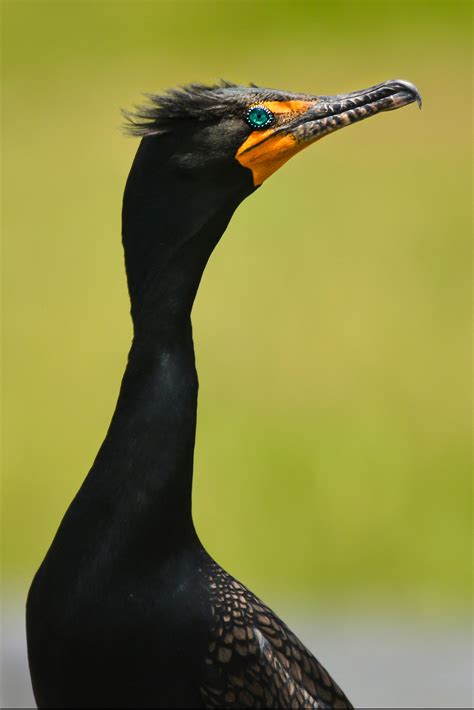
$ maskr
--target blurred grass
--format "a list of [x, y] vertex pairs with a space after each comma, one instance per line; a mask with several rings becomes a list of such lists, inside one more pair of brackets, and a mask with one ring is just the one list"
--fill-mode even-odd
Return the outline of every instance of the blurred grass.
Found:
[[231, 2], [3, 2], [2, 9], [3, 55], [3, 155], [5, 472], [3, 490], [4, 581], [24, 586], [41, 560], [64, 511], [91, 464], [113, 411], [131, 334], [120, 240], [120, 196], [137, 143], [120, 135], [118, 107], [132, 105], [144, 91], [219, 78], [324, 94], [350, 90], [398, 76], [416, 82], [424, 97], [422, 113], [412, 107], [361, 124], [321, 142], [293, 160], [240, 207], [208, 267], [194, 308], [194, 328], [201, 387], [195, 477], [195, 519], [203, 541], [218, 560], [268, 601], [287, 594], [341, 607], [376, 604], [428, 615], [461, 614], [469, 602], [471, 526], [469, 377], [470, 345], [469, 263], [470, 249], [470, 7], [468, 3], [403, 2], [261, 3]]

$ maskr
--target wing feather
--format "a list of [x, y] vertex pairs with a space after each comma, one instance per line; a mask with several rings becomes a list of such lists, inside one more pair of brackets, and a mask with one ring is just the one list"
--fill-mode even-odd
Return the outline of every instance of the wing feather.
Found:
[[351, 704], [342, 691], [320, 663], [279, 618], [247, 589], [213, 562], [209, 569], [209, 582], [213, 603], [214, 624], [204, 666], [205, 670], [201, 691], [205, 708], [352, 708]]

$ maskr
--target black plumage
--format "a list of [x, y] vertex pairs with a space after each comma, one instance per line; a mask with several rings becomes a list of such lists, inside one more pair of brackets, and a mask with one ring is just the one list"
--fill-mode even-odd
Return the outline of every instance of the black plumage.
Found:
[[[327, 133], [381, 111], [393, 109], [419, 99], [416, 89], [406, 82], [391, 81], [363, 91], [335, 97], [315, 97], [223, 83], [213, 87], [194, 86], [151, 99], [149, 106], [129, 116], [129, 132], [143, 136], [128, 179], [123, 202], [123, 241], [134, 331], [134, 336], [115, 412], [105, 439], [88, 476], [70, 506], [31, 587], [27, 605], [28, 652], [34, 692], [39, 707], [256, 707], [352, 707], [340, 688], [277, 616], [211, 559], [199, 541], [191, 516], [191, 495], [198, 387], [191, 326], [191, 309], [205, 265], [239, 203], [294, 153]], [[261, 108], [253, 117], [251, 111], [256, 104]]]

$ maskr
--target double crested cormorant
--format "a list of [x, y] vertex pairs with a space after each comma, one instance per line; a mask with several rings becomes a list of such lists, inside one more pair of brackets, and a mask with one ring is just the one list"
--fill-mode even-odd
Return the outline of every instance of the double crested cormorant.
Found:
[[378, 113], [421, 101], [416, 87], [405, 81], [388, 81], [367, 89], [337, 96], [315, 96], [223, 83], [212, 87], [194, 85], [149, 98], [151, 103], [128, 116], [128, 131], [142, 138], [128, 178], [123, 201], [123, 241], [134, 331], [133, 341], [114, 416], [91, 470], [69, 508], [31, 586], [27, 604], [27, 627], [29, 662], [35, 698], [40, 708], [142, 707], [203, 708], [313, 708], [352, 707], [345, 695], [317, 660], [273, 612], [213, 560], [199, 542], [191, 517], [191, 495], [198, 387], [191, 329], [191, 309], [205, 265], [239, 203], [294, 154], [327, 134]]

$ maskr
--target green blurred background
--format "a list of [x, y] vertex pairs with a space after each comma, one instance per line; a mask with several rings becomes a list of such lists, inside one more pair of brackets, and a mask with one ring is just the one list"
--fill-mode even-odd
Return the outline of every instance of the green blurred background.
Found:
[[272, 605], [282, 598], [348, 613], [376, 608], [423, 619], [463, 617], [469, 604], [471, 534], [469, 376], [470, 346], [470, 27], [469, 4], [458, 2], [227, 2], [3, 2], [3, 157], [5, 465], [3, 491], [3, 584], [21, 600], [68, 504], [89, 469], [112, 415], [132, 333], [120, 238], [121, 194], [137, 142], [120, 134], [120, 109], [140, 101], [140, 94], [192, 81], [212, 82], [221, 77], [239, 82], [325, 94], [358, 89], [392, 77], [415, 81], [425, 99], [421, 114], [414, 106], [370, 120], [324, 140], [291, 161], [239, 208], [208, 267], [193, 311], [200, 387], [194, 494], [195, 521], [202, 540], [217, 560]]

